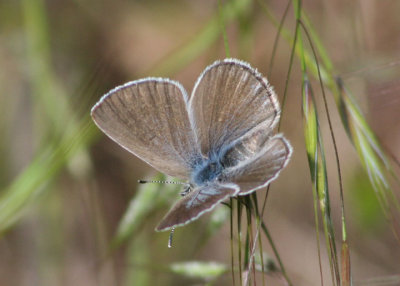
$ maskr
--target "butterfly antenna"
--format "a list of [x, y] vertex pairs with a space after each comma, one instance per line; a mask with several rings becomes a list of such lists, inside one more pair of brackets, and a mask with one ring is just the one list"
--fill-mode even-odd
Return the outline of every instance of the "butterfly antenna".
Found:
[[169, 236], [168, 244], [168, 248], [171, 248], [172, 246], [173, 236], [175, 229], [176, 228], [172, 228]]
[[187, 185], [187, 183], [172, 181], [153, 180], [138, 180], [138, 183], [142, 184], [151, 183], [168, 184], [172, 184]]
[[188, 183], [172, 181], [168, 181], [154, 180], [138, 180], [138, 183], [142, 184], [151, 183], [167, 184], [171, 184], [184, 185], [185, 187], [184, 191], [179, 194], [182, 196], [184, 196], [188, 194], [191, 190], [191, 185]]

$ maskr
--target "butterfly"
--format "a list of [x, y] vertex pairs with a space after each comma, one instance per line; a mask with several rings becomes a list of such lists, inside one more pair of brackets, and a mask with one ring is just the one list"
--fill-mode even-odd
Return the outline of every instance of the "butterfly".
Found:
[[281, 171], [289, 162], [292, 152], [292, 146], [282, 134], [275, 134], [274, 129], [279, 121], [281, 111], [277, 97], [272, 87], [264, 77], [247, 63], [236, 59], [225, 59], [213, 63], [205, 69], [196, 82], [190, 96], [180, 83], [169, 79], [152, 77], [129, 82], [113, 89], [103, 96], [92, 108], [91, 115], [97, 126], [109, 137], [121, 146], [161, 172], [186, 181], [189, 186], [184, 195], [171, 209], [156, 228], [157, 231], [169, 230], [186, 224], [195, 220], [228, 198], [246, 195], [264, 187], [277, 178]]

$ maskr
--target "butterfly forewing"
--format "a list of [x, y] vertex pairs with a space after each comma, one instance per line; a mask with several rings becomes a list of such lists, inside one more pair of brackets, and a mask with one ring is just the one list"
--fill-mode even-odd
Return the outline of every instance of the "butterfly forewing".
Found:
[[203, 214], [210, 211], [218, 204], [228, 198], [236, 195], [239, 191], [239, 187], [234, 184], [226, 184], [210, 183], [196, 188], [190, 192], [177, 202], [171, 210], [167, 214], [156, 229], [158, 231], [162, 231], [171, 229], [175, 227], [184, 225], [196, 219]]
[[[275, 179], [277, 178], [281, 170], [287, 165], [292, 153], [292, 148], [289, 142], [281, 135], [276, 135], [265, 140], [260, 147], [254, 147], [256, 143], [260, 136], [256, 133], [231, 148], [226, 154], [238, 159], [234, 166], [226, 169], [224, 176], [224, 181], [232, 182], [236, 184], [240, 187], [240, 191], [237, 195], [244, 195], [266, 186]], [[255, 152], [253, 151], [257, 148], [259, 149]]]
[[100, 100], [92, 109], [92, 117], [100, 129], [113, 140], [158, 170], [169, 175], [184, 179], [190, 178], [191, 165], [197, 160], [200, 153], [189, 120], [186, 105], [186, 92], [179, 83], [167, 79], [149, 78], [143, 80], [135, 81], [113, 89]]
[[217, 62], [208, 67], [199, 78], [195, 86], [189, 102], [189, 112], [191, 121], [198, 138], [202, 153], [207, 156], [209, 152], [218, 152], [222, 147], [227, 145], [251, 131], [255, 129], [263, 129], [270, 133], [279, 119], [280, 110], [277, 98], [272, 88], [264, 78], [254, 69], [244, 62], [232, 59]]

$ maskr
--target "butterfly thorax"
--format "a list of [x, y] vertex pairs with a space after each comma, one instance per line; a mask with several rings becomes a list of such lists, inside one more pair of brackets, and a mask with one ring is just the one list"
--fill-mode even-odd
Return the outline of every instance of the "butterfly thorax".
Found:
[[191, 180], [194, 185], [202, 185], [208, 182], [216, 180], [222, 174], [223, 168], [223, 167], [220, 161], [218, 160], [209, 159], [205, 159], [205, 160], [196, 166], [193, 171], [192, 180]]

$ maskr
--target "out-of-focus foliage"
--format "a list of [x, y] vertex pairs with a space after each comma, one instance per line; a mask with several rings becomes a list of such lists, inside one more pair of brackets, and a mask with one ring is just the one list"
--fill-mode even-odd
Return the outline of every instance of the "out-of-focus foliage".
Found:
[[[350, 249], [353, 280], [362, 286], [364, 278], [397, 281], [393, 276], [399, 268], [400, 247], [396, 240], [398, 209], [398, 187], [387, 151], [398, 159], [400, 155], [399, 81], [398, 52], [399, 17], [400, 3], [375, 1], [343, 1], [304, 2], [298, 11], [299, 1], [293, 1], [282, 27], [272, 70], [268, 69], [279, 22], [287, 6], [283, 1], [241, 0], [217, 1], [64, 1], [22, 0], [0, 2], [0, 261], [0, 285], [186, 285], [199, 282], [211, 285], [233, 285], [229, 267], [232, 259], [235, 272], [247, 273], [241, 266], [249, 263], [249, 246], [259, 222], [243, 210], [240, 228], [236, 211], [231, 219], [235, 230], [240, 229], [241, 235], [229, 233], [229, 207], [223, 205], [212, 213], [189, 225], [175, 230], [171, 250], [167, 247], [169, 234], [152, 231], [173, 202], [179, 198], [179, 186], [166, 184], [137, 184], [138, 179], [159, 178], [148, 166], [100, 134], [89, 117], [90, 107], [109, 89], [126, 81], [148, 76], [164, 76], [179, 80], [190, 91], [199, 73], [213, 60], [229, 55], [248, 61], [266, 75], [281, 98], [286, 94], [281, 129], [295, 148], [291, 163], [269, 190], [260, 236], [262, 248], [254, 255], [257, 285], [283, 285], [287, 273], [294, 285], [320, 285], [319, 252], [325, 284], [332, 281], [328, 248], [340, 245], [342, 236], [342, 219], [335, 159], [319, 84], [319, 74], [325, 88], [338, 149], [343, 179], [347, 239], [344, 245]], [[329, 190], [330, 217], [322, 217], [321, 233], [328, 234], [328, 244], [317, 248], [312, 189], [313, 184], [319, 207], [323, 212], [327, 200], [322, 190]], [[304, 31], [299, 34], [294, 47], [295, 27], [299, 18], [307, 31], [320, 62], [319, 71]], [[305, 98], [301, 114], [302, 82], [306, 73], [316, 101]], [[260, 205], [266, 192], [258, 192]], [[241, 284], [237, 274], [234, 283]], [[230, 251], [231, 242], [233, 246], [233, 260]], [[238, 242], [247, 247], [238, 249]]]

